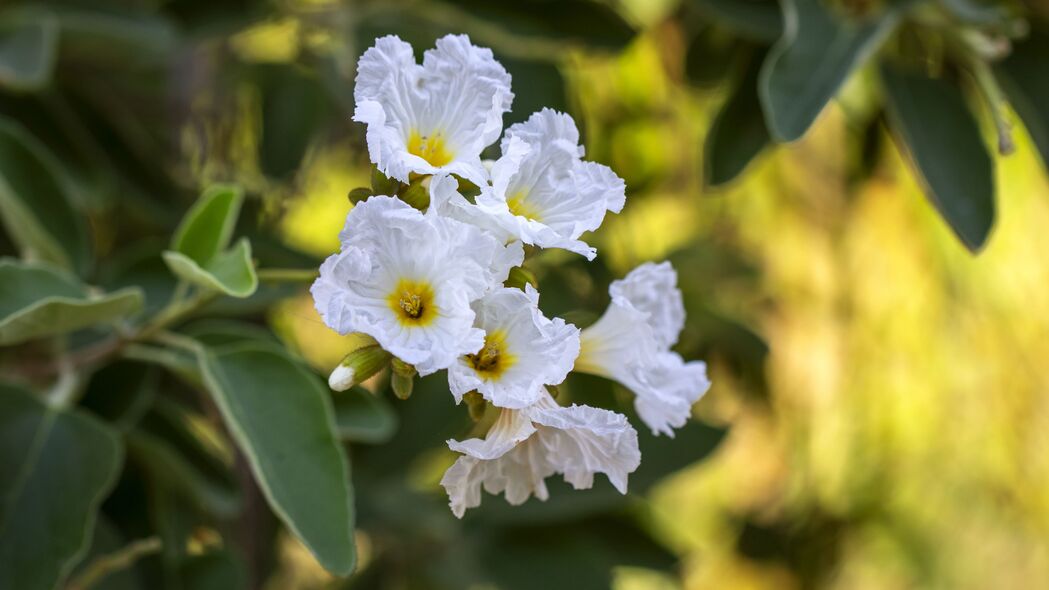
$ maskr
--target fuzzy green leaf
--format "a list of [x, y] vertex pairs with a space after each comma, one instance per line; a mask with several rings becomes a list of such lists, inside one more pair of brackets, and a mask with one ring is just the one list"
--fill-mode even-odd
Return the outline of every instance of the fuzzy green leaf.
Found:
[[89, 548], [99, 505], [114, 485], [123, 460], [123, 451], [118, 435], [107, 426], [82, 412], [48, 407], [39, 397], [9, 386], [0, 386], [0, 587], [24, 590], [48, 590], [55, 587]]
[[142, 292], [139, 288], [129, 288], [103, 295], [92, 295], [75, 279], [49, 267], [24, 264], [9, 259], [0, 261], [0, 345], [8, 345], [42, 337], [65, 333], [130, 316], [141, 310], [144, 300]]
[[356, 564], [352, 489], [350, 485], [348, 459], [338, 439], [331, 402], [326, 389], [317, 378], [277, 348], [260, 343], [249, 342], [211, 349], [202, 347], [198, 354], [206, 387], [214, 398], [233, 437], [247, 457], [252, 470], [272, 509], [301, 540], [326, 569], [338, 575], [350, 574]]

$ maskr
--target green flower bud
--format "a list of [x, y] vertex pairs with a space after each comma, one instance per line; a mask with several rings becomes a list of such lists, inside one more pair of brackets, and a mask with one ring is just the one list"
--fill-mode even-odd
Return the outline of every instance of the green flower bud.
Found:
[[399, 399], [406, 400], [411, 396], [413, 390], [414, 380], [416, 372], [413, 366], [393, 357], [391, 364], [391, 387], [394, 393]]
[[416, 209], [422, 211], [427, 209], [430, 203], [429, 185], [430, 179], [429, 175], [414, 180], [408, 185], [402, 189], [399, 198], [406, 203]]
[[524, 290], [526, 284], [531, 284], [534, 288], [538, 289], [538, 282], [533, 272], [523, 267], [518, 266], [510, 269], [508, 277], [505, 283], [505, 287], [516, 288]]
[[487, 408], [487, 402], [480, 393], [475, 390], [466, 393], [463, 398], [467, 405], [470, 417], [475, 422], [479, 421], [483, 416]]
[[348, 354], [332, 372], [328, 381], [330, 388], [335, 391], [344, 391], [368, 379], [389, 364], [391, 358], [390, 354], [377, 345], [373, 345], [360, 348]]

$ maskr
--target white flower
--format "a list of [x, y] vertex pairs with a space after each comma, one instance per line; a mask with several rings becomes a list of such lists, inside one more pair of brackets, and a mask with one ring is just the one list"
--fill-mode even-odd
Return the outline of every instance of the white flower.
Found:
[[498, 407], [519, 409], [536, 403], [545, 392], [545, 385], [556, 385], [563, 381], [572, 368], [579, 351], [579, 329], [559, 318], [551, 320], [545, 317], [538, 307], [538, 292], [530, 285], [526, 285], [526, 291], [509, 288], [495, 290], [473, 304], [476, 315], [474, 326], [483, 330], [485, 334], [484, 345], [470, 354], [461, 357], [448, 369], [449, 386], [458, 404], [467, 392], [475, 390]]
[[605, 377], [619, 382], [635, 393], [635, 407], [642, 420], [657, 434], [673, 435], [673, 429], [683, 426], [689, 418], [692, 404], [700, 398], [710, 386], [705, 363], [698, 361], [687, 362], [669, 349], [677, 340], [684, 323], [685, 314], [680, 291], [676, 288], [677, 276], [668, 262], [657, 264], [646, 263], [635, 269], [622, 280], [613, 282], [610, 288], [612, 303], [600, 319], [581, 333], [581, 350], [574, 370]]
[[579, 239], [583, 233], [597, 229], [601, 224], [607, 211], [619, 212], [625, 203], [625, 183], [606, 166], [581, 160], [583, 148], [578, 145], [579, 135], [571, 116], [544, 108], [524, 122], [509, 127], [501, 145], [502, 155], [490, 169], [491, 185], [482, 185], [474, 206], [459, 195], [444, 199], [439, 205], [442, 213], [482, 226], [505, 240], [519, 239], [525, 243], [547, 248], [563, 248], [583, 255], [592, 260], [597, 251]]
[[[448, 367], [460, 356], [479, 350], [484, 345], [484, 331], [474, 327], [474, 313], [470, 304], [504, 282], [511, 267], [521, 263], [523, 254], [519, 243], [505, 246], [477, 228], [452, 219], [423, 214], [394, 197], [375, 196], [359, 204], [348, 214], [344, 230], [339, 234], [343, 249], [322, 263], [319, 277], [311, 288], [316, 307], [327, 325], [342, 334], [360, 331], [371, 336], [387, 351], [416, 368], [422, 376]], [[456, 182], [452, 178], [440, 177], [433, 183]]]
[[367, 143], [371, 159], [385, 175], [403, 182], [409, 181], [409, 173], [432, 174], [439, 172], [461, 175], [478, 185], [487, 184], [487, 175], [480, 161], [481, 151], [497, 139], [502, 129], [502, 115], [509, 110], [513, 95], [510, 90], [510, 74], [494, 59], [491, 50], [474, 46], [466, 35], [449, 35], [437, 40], [435, 49], [426, 50], [421, 67], [416, 63], [412, 47], [395, 36], [381, 37], [360, 57], [354, 92], [356, 104], [354, 120], [367, 124]]
[[446, 472], [441, 482], [448, 494], [453, 513], [461, 518], [466, 509], [478, 506], [481, 501], [481, 488], [492, 494], [504, 493], [509, 504], [519, 505], [533, 495], [545, 501], [549, 496], [544, 479], [559, 472], [576, 489], [592, 488], [595, 472], [604, 473], [619, 492], [626, 494], [628, 476], [640, 463], [637, 433], [622, 415], [606, 410], [584, 406], [560, 407], [545, 391], [534, 405], [518, 410], [504, 409], [483, 440], [447, 441], [451, 450], [464, 454]]

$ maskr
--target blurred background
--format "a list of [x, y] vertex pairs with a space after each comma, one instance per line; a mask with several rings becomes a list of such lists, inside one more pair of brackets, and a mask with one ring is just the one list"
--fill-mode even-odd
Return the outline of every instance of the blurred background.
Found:
[[[243, 184], [251, 200], [241, 231], [252, 234], [259, 258], [308, 269], [336, 250], [350, 190], [370, 183], [363, 127], [350, 121], [355, 60], [379, 35], [398, 34], [421, 53], [445, 32], [468, 33], [476, 44], [489, 46], [512, 74], [515, 99], [507, 125], [546, 105], [575, 116], [589, 159], [608, 164], [627, 181], [628, 205], [588, 239], [600, 252], [594, 263], [557, 250], [533, 259], [545, 311], [585, 325], [605, 309], [608, 283], [644, 261], [671, 260], [679, 274], [689, 318], [678, 352], [708, 362], [714, 386], [694, 409], [695, 420], [673, 440], [642, 434], [643, 463], [623, 498], [602, 478], [586, 493], [552, 485], [552, 500], [512, 509], [492, 495], [460, 522], [452, 517], [437, 481], [455, 457], [442, 442], [484, 431], [450, 400], [441, 376], [424, 379], [409, 402], [393, 400], [382, 377], [366, 385], [388, 401], [397, 430], [388, 440], [351, 443], [358, 512], [359, 571], [347, 581], [332, 579], [276, 523], [247, 479], [242, 512], [216, 520], [177, 497], [158, 498], [145, 478], [126, 474], [105, 507], [98, 535], [131, 538], [180, 520], [187, 547], [147, 559], [105, 582], [113, 588], [201, 587], [189, 573], [174, 582], [164, 564], [217, 544], [230, 549], [239, 581], [210, 587], [319, 588], [928, 588], [1030, 588], [1049, 584], [1049, 236], [1049, 186], [1035, 144], [1010, 111], [1015, 153], [995, 158], [996, 222], [981, 253], [971, 254], [941, 219], [885, 125], [878, 80], [871, 67], [857, 69], [800, 141], [762, 147], [737, 177], [713, 183], [708, 133], [723, 104], [768, 46], [766, 2], [742, 1], [744, 21], [703, 1], [649, 0], [543, 2], [257, 0], [58, 0], [41, 4], [5, 2], [0, 29], [40, 20], [42, 39], [59, 38], [44, 63], [0, 67], [0, 114], [43, 143], [90, 219], [98, 265], [88, 273], [99, 284], [118, 284], [129, 271], [164, 282], [156, 251], [202, 186], [218, 181]], [[323, 375], [358, 344], [323, 327], [303, 286], [281, 286], [212, 312], [243, 315], [271, 329]], [[630, 395], [605, 382], [573, 375], [562, 389], [563, 399], [629, 411]], [[229, 464], [231, 448], [196, 409], [195, 434]], [[980, 128], [991, 145], [996, 128], [990, 114], [977, 112]], [[131, 453], [128, 473], [149, 473], [148, 458]], [[18, 43], [0, 43], [0, 57], [18, 49]]]

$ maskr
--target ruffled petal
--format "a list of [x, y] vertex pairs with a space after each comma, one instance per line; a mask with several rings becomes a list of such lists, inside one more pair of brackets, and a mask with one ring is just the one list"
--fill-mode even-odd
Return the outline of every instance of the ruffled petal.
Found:
[[[359, 204], [350, 212], [340, 238], [343, 251], [326, 261], [312, 290], [318, 310], [327, 325], [341, 333], [362, 332], [371, 335], [387, 351], [404, 361], [413, 364], [421, 375], [449, 367], [459, 356], [475, 351], [484, 343], [484, 332], [474, 327], [474, 313], [471, 304], [504, 281], [511, 267], [521, 262], [521, 247], [507, 247], [476, 227], [439, 216], [424, 215], [396, 198], [377, 195]], [[405, 321], [401, 297], [418, 297], [417, 304], [426, 307], [425, 321]]]
[[619, 304], [629, 306], [647, 315], [648, 322], [660, 347], [666, 349], [676, 343], [684, 326], [686, 314], [681, 293], [677, 286], [677, 274], [668, 261], [658, 264], [646, 263], [637, 267], [620, 280], [614, 281], [610, 286], [609, 292], [613, 300]]

